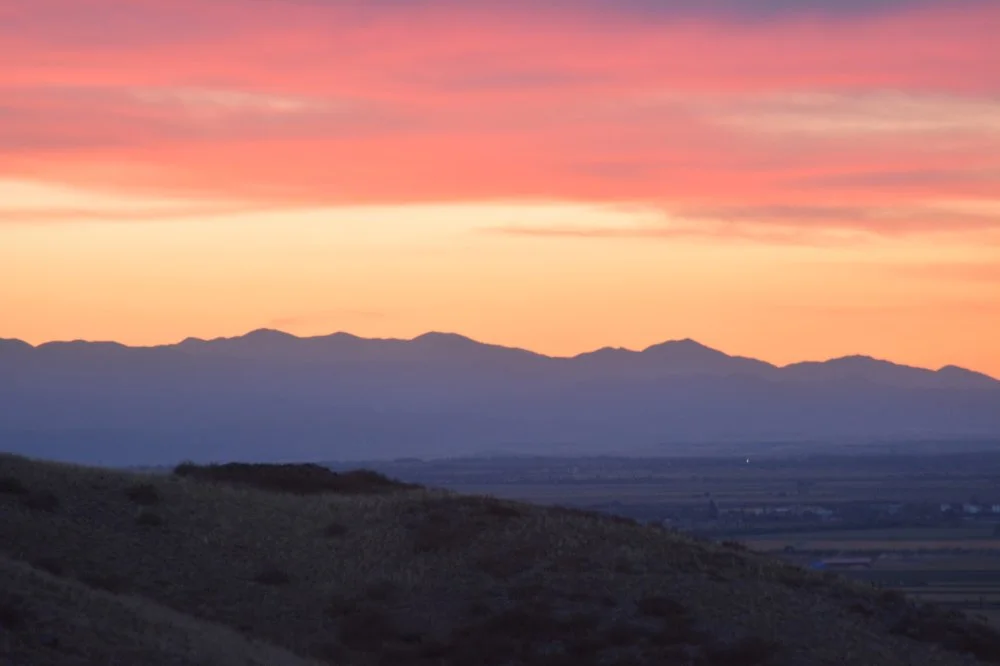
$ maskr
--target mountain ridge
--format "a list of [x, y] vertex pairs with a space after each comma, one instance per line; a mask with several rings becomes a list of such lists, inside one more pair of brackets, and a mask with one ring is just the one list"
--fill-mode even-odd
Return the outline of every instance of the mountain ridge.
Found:
[[569, 361], [602, 358], [633, 358], [659, 356], [671, 361], [682, 360], [690, 364], [696, 361], [739, 363], [744, 368], [755, 368], [760, 371], [793, 369], [803, 374], [806, 369], [818, 366], [860, 370], [877, 368], [926, 373], [975, 382], [978, 387], [990, 382], [1000, 388], [1000, 380], [986, 373], [950, 363], [936, 369], [910, 365], [859, 353], [819, 360], [803, 360], [780, 365], [756, 358], [729, 354], [689, 338], [671, 339], [649, 345], [641, 349], [608, 346], [567, 356], [550, 355], [520, 347], [483, 342], [457, 333], [437, 331], [429, 331], [410, 338], [366, 338], [343, 331], [313, 336], [299, 336], [272, 328], [258, 328], [241, 335], [208, 339], [188, 337], [178, 342], [153, 345], [128, 345], [114, 341], [64, 340], [54, 340], [35, 345], [16, 338], [0, 338], [0, 353], [7, 347], [20, 351], [49, 349], [192, 350], [198, 347], [213, 347], [247, 351], [260, 350], [262, 345], [335, 343], [361, 345], [365, 344], [414, 345], [448, 351], [462, 348], [516, 353], [538, 359]]
[[87, 464], [136, 465], [219, 460], [318, 460], [469, 456], [491, 451], [595, 455], [633, 453], [668, 455], [679, 446], [770, 441], [798, 443], [932, 439], [1000, 439], [1000, 383], [986, 376], [950, 366], [934, 371], [858, 356], [780, 366], [727, 354], [690, 340], [669, 341], [640, 351], [606, 348], [573, 357], [551, 357], [517, 348], [483, 344], [462, 336], [432, 332], [410, 340], [361, 338], [342, 333], [306, 338], [268, 330], [234, 338], [183, 341], [169, 346], [127, 347], [116, 343], [58, 342], [32, 347], [18, 343], [0, 343], [0, 449]]

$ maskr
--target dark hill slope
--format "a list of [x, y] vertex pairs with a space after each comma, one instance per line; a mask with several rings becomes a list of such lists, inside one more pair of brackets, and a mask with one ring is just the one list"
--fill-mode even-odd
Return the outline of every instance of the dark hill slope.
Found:
[[[826, 664], [945, 666], [980, 663], [961, 649], [999, 660], [997, 636], [980, 625], [908, 604], [905, 600], [810, 573], [741, 550], [699, 543], [659, 530], [593, 515], [419, 489], [360, 495], [337, 493], [297, 495], [172, 476], [146, 476], [33, 461], [0, 454], [0, 554], [108, 593], [140, 598], [190, 617], [191, 623], [214, 623], [300, 655], [339, 664], [659, 664], [816, 666]], [[216, 663], [193, 647], [189, 660], [178, 656], [173, 664]], [[68, 604], [64, 614], [87, 613], [86, 606]]]
[[319, 662], [299, 658], [286, 651], [252, 639], [232, 629], [162, 607], [147, 600], [116, 595], [30, 566], [0, 555], [0, 662], [5, 666], [91, 666], [97, 664], [134, 664], [146, 666], [176, 666], [197, 664], [207, 666], [319, 666]]

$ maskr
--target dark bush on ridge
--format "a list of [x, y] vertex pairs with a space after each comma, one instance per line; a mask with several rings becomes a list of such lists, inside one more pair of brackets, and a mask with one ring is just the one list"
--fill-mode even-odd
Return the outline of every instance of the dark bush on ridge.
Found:
[[54, 512], [59, 508], [60, 502], [58, 497], [50, 491], [43, 491], [23, 496], [22, 502], [24, 506], [32, 510], [48, 512]]
[[325, 493], [356, 494], [382, 493], [420, 488], [418, 485], [399, 482], [371, 470], [357, 470], [338, 474], [318, 464], [262, 464], [232, 463], [201, 466], [190, 463], [183, 463], [175, 468], [174, 475], [204, 481], [243, 485], [269, 491], [303, 495]]
[[0, 493], [19, 495], [24, 495], [28, 493], [27, 489], [18, 478], [4, 476], [6, 477], [0, 477]]
[[144, 506], [151, 506], [160, 503], [160, 496], [156, 488], [152, 484], [142, 483], [128, 489], [126, 492], [127, 497], [134, 503]]

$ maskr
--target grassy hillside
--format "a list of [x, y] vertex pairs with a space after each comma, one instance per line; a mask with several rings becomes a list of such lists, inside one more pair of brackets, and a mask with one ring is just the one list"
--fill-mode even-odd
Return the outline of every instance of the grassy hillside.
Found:
[[103, 664], [141, 664], [151, 666], [194, 664], [209, 666], [318, 666], [318, 662], [299, 658], [284, 650], [251, 639], [228, 627], [208, 622], [168, 609], [146, 600], [109, 593], [66, 578], [55, 576], [24, 563], [0, 556], [0, 626], [0, 655], [5, 666], [57, 666]]
[[551, 509], [392, 484], [365, 474], [326, 482], [311, 467], [309, 486], [296, 494], [246, 486], [265, 477], [267, 487], [294, 490], [294, 468], [240, 467], [205, 472], [186, 467], [184, 476], [148, 476], [40, 462], [0, 454], [0, 663], [11, 663], [304, 664], [308, 659], [335, 664], [580, 664], [814, 665], [827, 664], [906, 665], [1000, 663], [1000, 638], [980, 624], [908, 603], [905, 599], [794, 568], [736, 547], [702, 544], [657, 529], [575, 511]]

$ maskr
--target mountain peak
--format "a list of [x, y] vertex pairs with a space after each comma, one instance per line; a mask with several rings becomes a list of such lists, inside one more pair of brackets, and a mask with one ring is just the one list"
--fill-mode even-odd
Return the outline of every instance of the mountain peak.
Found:
[[27, 351], [34, 348], [32, 345], [19, 339], [12, 339], [0, 338], [0, 351]]
[[946, 379], [964, 383], [968, 385], [987, 386], [997, 386], [1000, 381], [990, 375], [954, 365], [948, 364], [935, 371], [935, 374]]
[[295, 336], [285, 332], [274, 329], [262, 328], [258, 328], [240, 337], [245, 339], [256, 340], [280, 340], [299, 339]]
[[690, 338], [675, 340], [671, 340], [652, 345], [643, 350], [643, 353], [654, 352], [674, 352], [686, 356], [728, 356], [727, 354], [707, 346]]
[[459, 334], [453, 333], [434, 331], [430, 331], [413, 338], [410, 342], [413, 343], [452, 347], [459, 346], [485, 346], [484, 344], [465, 336]]

